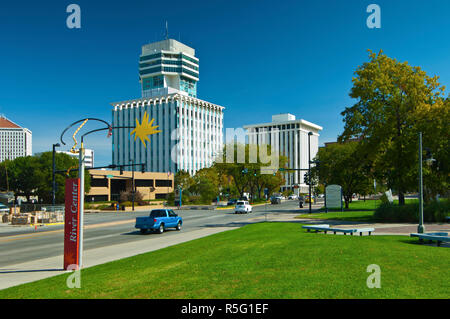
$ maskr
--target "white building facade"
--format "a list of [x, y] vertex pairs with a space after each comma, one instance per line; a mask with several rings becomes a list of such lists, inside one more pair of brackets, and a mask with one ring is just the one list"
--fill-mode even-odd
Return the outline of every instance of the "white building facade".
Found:
[[[85, 166], [88, 168], [93, 168], [94, 166], [94, 150], [90, 149], [85, 149]], [[55, 151], [58, 153], [63, 153], [68, 155], [74, 158], [79, 159], [79, 154], [77, 153], [73, 153], [69, 151]]]
[[[310, 156], [311, 160], [315, 157], [318, 151], [319, 139], [319, 133], [323, 128], [320, 126], [302, 119], [298, 120], [291, 113], [272, 115], [272, 122], [259, 124], [247, 125], [243, 127], [248, 130], [248, 143], [259, 145], [271, 145], [279, 154], [287, 157], [288, 163], [287, 167], [291, 169], [296, 169], [296, 171], [287, 172], [283, 175], [287, 183], [280, 189], [283, 191], [288, 189], [292, 190], [296, 193], [308, 193], [308, 185], [304, 183], [304, 176], [308, 169], [308, 138], [310, 145]], [[308, 135], [309, 131], [313, 134], [309, 137]]]
[[[175, 173], [181, 170], [187, 171], [193, 176], [197, 170], [211, 166], [215, 158], [223, 147], [223, 115], [224, 107], [197, 98], [198, 64], [199, 60], [195, 56], [194, 50], [177, 41], [169, 39], [143, 46], [139, 66], [140, 80], [142, 87], [142, 98], [132, 100], [113, 103], [112, 119], [113, 127], [128, 127], [124, 129], [114, 129], [112, 137], [112, 163], [116, 165], [128, 165], [132, 162], [145, 164], [145, 171], [154, 172], [166, 172]], [[149, 136], [150, 142], [146, 141], [146, 146], [129, 135], [136, 125], [136, 119], [141, 123], [145, 111], [161, 132]]]
[[29, 129], [20, 127], [20, 126], [3, 116], [0, 116], [0, 162], [7, 160], [13, 160], [18, 157], [31, 156], [32, 154], [32, 133]]
[[[193, 175], [201, 168], [210, 167], [217, 155], [223, 149], [223, 111], [224, 107], [194, 98], [179, 94], [173, 94], [152, 99], [145, 98], [114, 104], [113, 117], [113, 127], [125, 126], [130, 128], [117, 130], [113, 134], [113, 164], [120, 165], [130, 164], [131, 159], [136, 163], [145, 163], [145, 170], [153, 172], [170, 172], [175, 173], [180, 170], [184, 170]], [[146, 141], [146, 148], [139, 139], [135, 141], [130, 134], [136, 124], [136, 118], [141, 123], [143, 116], [146, 111], [150, 119], [154, 119], [154, 125], [158, 125], [161, 132], [149, 136], [150, 142]]]

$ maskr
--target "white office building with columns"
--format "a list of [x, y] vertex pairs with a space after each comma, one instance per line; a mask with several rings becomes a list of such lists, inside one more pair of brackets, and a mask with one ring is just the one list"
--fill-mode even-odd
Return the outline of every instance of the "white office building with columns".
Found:
[[[195, 56], [195, 50], [175, 40], [169, 39], [143, 46], [139, 69], [142, 92], [142, 98], [112, 103], [113, 109], [112, 113], [113, 127], [129, 127], [125, 129], [117, 129], [113, 131], [112, 140], [112, 164], [121, 165], [133, 163], [145, 163], [145, 171], [175, 173], [180, 170], [184, 170], [193, 175], [202, 168], [211, 166], [215, 158], [223, 148], [223, 115], [224, 107], [197, 98], [197, 82], [199, 78], [199, 60]], [[149, 136], [150, 142], [146, 141], [146, 147], [138, 140], [129, 135], [136, 125], [136, 118], [140, 124], [146, 111], [150, 120], [154, 119], [153, 125], [158, 125], [161, 132]]]
[[289, 113], [272, 115], [272, 122], [268, 123], [245, 125], [243, 129], [247, 129], [248, 139], [248, 144], [265, 145], [271, 145], [279, 154], [287, 157], [288, 163], [287, 167], [293, 169], [303, 169], [284, 173], [286, 184], [280, 189], [283, 191], [287, 189], [294, 190], [295, 194], [308, 192], [308, 185], [304, 183], [304, 175], [308, 169], [308, 133], [312, 132], [310, 139], [310, 156], [311, 160], [315, 157], [318, 151], [319, 141], [319, 133], [323, 128], [320, 126], [302, 119], [297, 120], [295, 116]]
[[4, 116], [0, 114], [0, 162], [3, 162], [5, 160], [13, 160], [19, 157], [32, 156], [32, 133], [29, 129], [21, 127]]

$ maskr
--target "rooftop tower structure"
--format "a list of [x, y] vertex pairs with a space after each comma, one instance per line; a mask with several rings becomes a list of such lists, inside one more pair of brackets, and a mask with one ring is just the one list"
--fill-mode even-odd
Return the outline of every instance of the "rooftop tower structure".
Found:
[[173, 39], [168, 39], [144, 45], [139, 60], [139, 74], [143, 98], [165, 95], [173, 93], [180, 93], [192, 97], [197, 97], [197, 83], [199, 80], [199, 60], [195, 55], [195, 50], [184, 44]]

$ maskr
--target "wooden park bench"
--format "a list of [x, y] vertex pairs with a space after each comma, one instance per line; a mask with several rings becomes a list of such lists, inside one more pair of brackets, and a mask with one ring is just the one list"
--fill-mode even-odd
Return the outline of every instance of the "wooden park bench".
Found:
[[419, 238], [419, 242], [422, 243], [426, 240], [428, 240], [430, 244], [431, 243], [436, 240], [437, 246], [440, 246], [442, 242], [450, 242], [450, 236], [448, 236], [448, 233], [442, 232], [437, 232], [435, 233], [413, 233], [409, 235], [412, 237], [417, 237]]
[[302, 228], [307, 229], [308, 233], [310, 230], [314, 230], [317, 232], [323, 231], [326, 235], [327, 232], [332, 232], [335, 234], [339, 232], [344, 234], [345, 236], [348, 232], [351, 236], [355, 233], [360, 233], [361, 237], [363, 232], [368, 232], [369, 236], [376, 229], [372, 228], [358, 228], [348, 229], [336, 228], [332, 228], [328, 225], [304, 225], [306, 226], [302, 226]]

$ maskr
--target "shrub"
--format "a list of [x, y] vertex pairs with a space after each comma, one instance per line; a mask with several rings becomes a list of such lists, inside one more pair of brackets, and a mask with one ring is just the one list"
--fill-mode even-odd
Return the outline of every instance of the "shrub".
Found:
[[[200, 197], [202, 196], [196, 195], [191, 195], [189, 199], [189, 203], [196, 205], [203, 204], [211, 204], [211, 200]], [[183, 199], [184, 201], [184, 196]]]
[[[120, 201], [121, 203], [126, 202], [131, 202], [133, 199], [133, 195], [131, 191], [122, 191], [120, 194]], [[142, 206], [147, 204], [146, 203], [143, 198], [143, 194], [141, 192], [137, 191], [136, 191], [134, 195], [135, 206], [136, 205]]]
[[96, 209], [103, 210], [116, 210], [116, 207], [111, 204], [100, 204], [102, 205], [98, 205], [96, 208]]
[[389, 201], [387, 196], [384, 192], [380, 198], [380, 201], [384, 204], [389, 203]]
[[[375, 210], [374, 217], [378, 220], [386, 222], [406, 222], [419, 223], [419, 203], [411, 203], [400, 206], [395, 204], [383, 203]], [[441, 201], [433, 201], [424, 205], [424, 222], [445, 222], [445, 217], [449, 215], [450, 211], [450, 202], [448, 199]]]
[[132, 206], [132, 202], [130, 201], [125, 201], [121, 203], [120, 206], [130, 207]]

